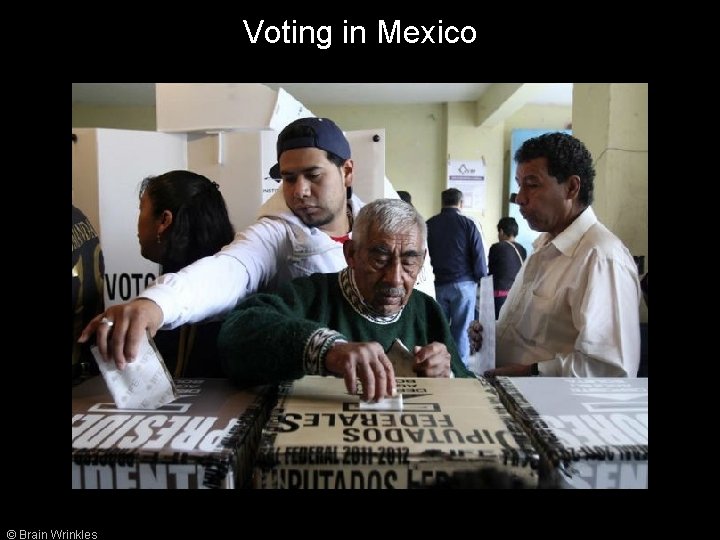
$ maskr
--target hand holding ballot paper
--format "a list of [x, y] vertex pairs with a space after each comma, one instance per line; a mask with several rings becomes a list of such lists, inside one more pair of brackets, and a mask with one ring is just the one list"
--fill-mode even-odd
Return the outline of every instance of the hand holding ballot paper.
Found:
[[139, 352], [135, 361], [126, 364], [123, 370], [119, 370], [114, 362], [103, 360], [96, 345], [91, 348], [93, 354], [116, 405], [120, 409], [154, 409], [171, 402], [177, 398], [176, 390], [172, 379], [162, 359], [151, 340], [146, 334], [141, 341]]
[[386, 354], [393, 366], [396, 377], [449, 377], [451, 373], [451, 357], [446, 347], [442, 344], [434, 342], [422, 347], [416, 345], [414, 354], [408, 350], [401, 340], [397, 337]]
[[416, 364], [414, 355], [409, 351], [399, 338], [394, 340], [394, 342], [386, 354], [393, 366], [396, 377], [415, 377], [417, 376], [414, 370]]

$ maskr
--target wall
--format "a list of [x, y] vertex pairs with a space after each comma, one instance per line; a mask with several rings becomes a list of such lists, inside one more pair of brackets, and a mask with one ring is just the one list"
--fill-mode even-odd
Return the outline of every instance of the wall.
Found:
[[510, 139], [512, 130], [525, 128], [532, 129], [568, 129], [572, 121], [572, 106], [545, 105], [529, 104], [520, 109], [505, 121], [504, 138], [505, 149], [510, 147]]
[[156, 131], [156, 118], [155, 107], [118, 107], [104, 106], [72, 105], [72, 127], [83, 128], [107, 128], [152, 131]]
[[386, 128], [386, 175], [396, 190], [405, 190], [411, 193], [414, 206], [426, 219], [440, 210], [440, 193], [445, 187], [446, 161], [446, 130], [445, 107], [441, 104], [344, 106], [314, 105], [305, 104], [315, 115], [332, 118], [343, 130], [354, 130], [376, 128]]
[[621, 238], [633, 255], [645, 255], [645, 271], [648, 268], [648, 84], [583, 84], [576, 86], [574, 97], [578, 103], [574, 110], [574, 123], [576, 135], [587, 144], [594, 158], [596, 171], [594, 208], [600, 220], [611, 230]]
[[[485, 160], [486, 172], [486, 199], [484, 211], [477, 211], [467, 210], [463, 212], [476, 220], [483, 230], [486, 252], [490, 245], [497, 240], [495, 227], [501, 216], [502, 210], [501, 206], [503, 182], [503, 123], [501, 122], [492, 128], [475, 126], [476, 111], [475, 102], [456, 102], [447, 104], [448, 129], [447, 142], [447, 159], [456, 160]], [[438, 202], [436, 213], [441, 207], [438, 193]], [[445, 180], [441, 189], [445, 189]]]

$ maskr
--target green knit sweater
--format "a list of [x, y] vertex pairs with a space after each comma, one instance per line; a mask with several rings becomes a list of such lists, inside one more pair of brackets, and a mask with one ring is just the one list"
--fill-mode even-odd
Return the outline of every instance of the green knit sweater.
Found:
[[475, 377], [465, 366], [460, 359], [447, 322], [439, 306], [432, 298], [420, 291], [414, 290], [407, 304], [398, 315], [391, 317], [374, 317], [360, 297], [352, 279], [351, 271], [347, 268], [338, 273], [318, 274], [296, 279], [282, 287], [277, 294], [256, 294], [243, 301], [226, 319], [218, 336], [218, 347], [222, 363], [229, 377], [242, 386], [270, 383], [300, 378], [307, 374], [325, 374], [324, 361], [326, 353], [337, 339], [355, 342], [377, 341], [387, 351], [397, 337], [411, 350], [435, 342], [444, 343], [451, 356], [451, 368], [455, 377]]

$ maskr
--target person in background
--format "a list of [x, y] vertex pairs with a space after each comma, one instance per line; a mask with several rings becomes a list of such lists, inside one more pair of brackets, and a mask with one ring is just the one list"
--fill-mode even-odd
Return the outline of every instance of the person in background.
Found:
[[462, 192], [454, 187], [442, 192], [442, 212], [432, 217], [427, 221], [428, 239], [428, 248], [435, 278], [436, 298], [446, 315], [462, 361], [467, 365], [470, 349], [467, 333], [468, 327], [474, 316], [478, 283], [487, 273], [486, 259], [483, 245], [478, 228], [472, 220], [459, 212], [462, 207]]
[[402, 200], [412, 205], [412, 199], [411, 195], [408, 191], [398, 190], [397, 193], [401, 200]]
[[[158, 176], [151, 176], [144, 179], [140, 189], [140, 211], [138, 219], [138, 236], [142, 257], [160, 264], [162, 273], [178, 271], [201, 258], [217, 253], [221, 248], [232, 241], [234, 233], [225, 202], [217, 184], [204, 176], [186, 170], [174, 170]], [[203, 323], [187, 324], [173, 330], [162, 331], [155, 334], [155, 342], [170, 372], [177, 377], [223, 377], [218, 358], [216, 343], [221, 321], [212, 321]]]
[[397, 337], [415, 354], [414, 369], [418, 376], [441, 377], [472, 377], [460, 360], [449, 328], [438, 303], [421, 291], [412, 291], [424, 261], [426, 228], [422, 216], [410, 205], [396, 199], [379, 199], [363, 207], [356, 219], [353, 236], [343, 247], [348, 267], [337, 273], [317, 273], [291, 281], [276, 294], [256, 294], [246, 299], [226, 318], [219, 336], [219, 349], [229, 377], [242, 386], [263, 384], [299, 378], [307, 374], [343, 376], [348, 392], [354, 395], [357, 377], [362, 383], [364, 400], [378, 400], [395, 392], [395, 373], [386, 353]]
[[282, 130], [277, 139], [277, 163], [270, 169], [270, 176], [282, 182], [282, 188], [262, 205], [257, 222], [238, 234], [233, 242], [214, 255], [203, 258], [175, 273], [166, 273], [131, 302], [111, 307], [101, 316], [95, 318], [84, 330], [79, 340], [85, 341], [95, 334], [99, 350], [104, 359], [114, 361], [119, 369], [135, 359], [142, 336], [148, 330], [153, 336], [159, 328], [171, 329], [181, 325], [227, 314], [246, 296], [258, 291], [273, 291], [293, 278], [319, 272], [337, 272], [346, 266], [342, 245], [350, 236], [354, 219], [363, 203], [352, 193], [354, 167], [349, 143], [340, 129], [331, 119], [310, 117], [293, 121]]
[[527, 256], [525, 248], [514, 240], [518, 233], [518, 224], [513, 217], [504, 217], [499, 220], [497, 227], [499, 241], [490, 247], [488, 261], [488, 271], [493, 277], [495, 312], [495, 319], [499, 318], [500, 310], [505, 301], [511, 286], [515, 278]]
[[88, 376], [99, 372], [95, 361], [87, 344], [78, 344], [78, 339], [84, 327], [104, 309], [104, 259], [98, 236], [88, 219], [80, 209], [72, 205], [72, 346], [72, 373], [73, 385], [81, 382]]
[[[492, 376], [635, 377], [638, 370], [640, 351], [639, 313], [640, 289], [636, 264], [628, 250], [617, 237], [599, 222], [592, 208], [595, 172], [591, 154], [580, 140], [565, 133], [550, 133], [525, 141], [514, 156], [517, 163], [516, 180], [520, 188], [516, 200], [521, 213], [532, 229], [543, 233], [533, 243], [534, 251], [522, 267], [511, 288], [496, 328], [496, 369], [487, 371], [485, 375]], [[474, 348], [481, 345], [481, 328], [474, 322], [470, 332]]]

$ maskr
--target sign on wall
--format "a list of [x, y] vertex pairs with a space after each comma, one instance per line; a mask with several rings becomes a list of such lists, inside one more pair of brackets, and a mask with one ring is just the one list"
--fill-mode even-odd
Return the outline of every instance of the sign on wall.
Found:
[[484, 211], [486, 198], [486, 168], [484, 159], [475, 161], [448, 160], [448, 180], [447, 184], [448, 188], [455, 188], [459, 190], [463, 193], [463, 208], [467, 210]]

